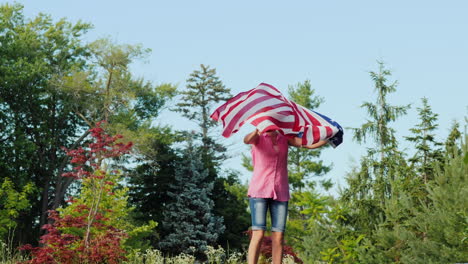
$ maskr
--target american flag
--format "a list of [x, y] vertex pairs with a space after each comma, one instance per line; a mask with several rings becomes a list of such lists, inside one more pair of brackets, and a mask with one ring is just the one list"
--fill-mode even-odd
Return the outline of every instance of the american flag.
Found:
[[241, 92], [216, 109], [211, 116], [214, 120], [223, 122], [223, 130], [222, 135], [227, 138], [238, 131], [243, 124], [248, 123], [252, 124], [261, 132], [271, 130], [279, 130], [284, 136], [302, 136], [302, 145], [310, 145], [319, 141], [328, 139], [333, 148], [342, 143], [343, 130], [338, 123], [323, 115], [311, 110], [305, 108], [297, 104], [283, 96], [280, 91], [273, 86], [265, 83], [262, 83], [255, 88], [245, 92]]

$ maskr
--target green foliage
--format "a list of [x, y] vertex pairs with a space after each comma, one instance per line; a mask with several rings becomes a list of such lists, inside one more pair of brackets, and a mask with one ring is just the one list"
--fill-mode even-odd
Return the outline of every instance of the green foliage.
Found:
[[[325, 209], [327, 198], [319, 195], [315, 190], [315, 183], [312, 178], [322, 176], [331, 170], [331, 165], [326, 165], [320, 159], [321, 149], [308, 150], [308, 149], [290, 147], [288, 154], [288, 177], [292, 192], [292, 198], [289, 203], [289, 210], [288, 231], [285, 236], [286, 240], [297, 250], [304, 250], [303, 242], [304, 238], [310, 235], [310, 226], [312, 222], [316, 220]], [[306, 80], [293, 86], [289, 86], [289, 98], [293, 101], [309, 109], [316, 109], [323, 103], [324, 99], [318, 96], [312, 87], [310, 81]], [[324, 184], [331, 187], [329, 181]]]
[[[357, 174], [359, 178], [365, 178], [358, 180], [367, 184], [358, 183], [354, 186], [351, 179], [349, 191], [352, 195], [356, 194], [365, 195], [362, 199], [370, 199], [369, 202], [375, 199], [379, 202], [380, 206], [384, 203], [385, 198], [390, 196], [392, 192], [390, 181], [395, 179], [397, 175], [404, 175], [401, 170], [406, 171], [406, 162], [403, 157], [403, 153], [398, 150], [398, 143], [395, 137], [395, 130], [390, 127], [390, 123], [406, 113], [409, 106], [393, 106], [387, 103], [387, 98], [388, 94], [396, 91], [397, 81], [387, 85], [387, 77], [391, 75], [391, 72], [385, 68], [383, 63], [379, 61], [379, 72], [370, 72], [371, 77], [374, 82], [377, 94], [376, 103], [366, 102], [361, 106], [367, 111], [370, 119], [359, 128], [351, 128], [354, 132], [354, 139], [359, 143], [365, 143], [369, 137], [375, 140], [375, 148], [368, 148], [368, 155], [361, 159], [361, 171]], [[375, 214], [370, 217], [377, 217]], [[359, 187], [362, 189], [355, 189]]]
[[[139, 165], [134, 169], [130, 171], [130, 177], [128, 178], [129, 196], [129, 203], [136, 209], [131, 212], [133, 218], [140, 223], [145, 223], [149, 221], [154, 221], [160, 223], [163, 221], [163, 214], [166, 204], [171, 202], [172, 198], [167, 194], [170, 190], [170, 186], [174, 181], [174, 177], [177, 163], [181, 160], [172, 146], [176, 141], [178, 137], [169, 127], [154, 127], [149, 137], [147, 149], [143, 154], [139, 160]], [[152, 246], [156, 248], [159, 238], [157, 234], [153, 234], [150, 238], [147, 238]], [[166, 236], [161, 224], [156, 229], [159, 235]]]
[[430, 106], [429, 107], [427, 98], [422, 98], [423, 108], [418, 108], [420, 119], [420, 123], [410, 130], [413, 134], [413, 136], [406, 137], [406, 139], [416, 144], [416, 149], [417, 151], [413, 158], [409, 159], [409, 161], [416, 165], [418, 171], [426, 183], [432, 177], [435, 163], [443, 159], [442, 152], [438, 147], [442, 145], [442, 143], [436, 141], [434, 132], [437, 127], [437, 114], [433, 113]]
[[207, 245], [214, 245], [225, 229], [222, 218], [213, 214], [214, 201], [210, 199], [210, 194], [213, 189], [213, 182], [207, 181], [208, 177], [208, 170], [204, 168], [200, 149], [195, 146], [189, 140], [189, 146], [183, 151], [183, 156], [176, 166], [177, 167], [174, 180], [170, 185], [170, 190], [168, 194], [171, 198], [164, 208], [162, 226], [166, 234], [159, 243], [159, 247], [165, 251], [172, 254], [187, 253], [196, 253], [198, 256], [207, 249]]
[[[331, 166], [323, 164], [323, 161], [319, 160], [321, 149], [316, 149], [312, 150], [300, 148], [290, 148], [288, 156], [288, 172], [289, 182], [294, 192], [295, 190], [299, 191], [307, 185], [312, 176], [322, 176], [331, 170]], [[316, 95], [314, 90], [311, 86], [310, 80], [307, 80], [294, 86], [289, 86], [289, 96], [291, 100], [309, 109], [316, 109], [323, 103], [324, 99]]]
[[460, 125], [458, 122], [454, 121], [452, 126], [450, 130], [449, 136], [447, 138], [445, 142], [445, 151], [446, 155], [451, 156], [454, 154], [454, 150], [455, 148], [455, 152], [460, 153], [461, 151], [458, 146], [458, 140], [461, 139], [462, 134], [461, 133], [459, 129]]
[[139, 45], [120, 45], [105, 39], [95, 41], [90, 44], [84, 43], [82, 39], [92, 25], [82, 22], [72, 23], [64, 19], [54, 21], [50, 16], [42, 14], [30, 19], [24, 18], [22, 5], [16, 4], [1, 4], [0, 9], [0, 85], [0, 151], [0, 171], [20, 188], [31, 182], [41, 191], [31, 202], [30, 212], [19, 217], [17, 235], [28, 242], [34, 243], [39, 235], [39, 227], [47, 222], [47, 210], [56, 208], [64, 204], [64, 198], [73, 186], [74, 178], [62, 178], [69, 159], [60, 151], [60, 147], [75, 148], [83, 144], [88, 134], [87, 130], [102, 119], [108, 120], [108, 128], [111, 133], [122, 134], [135, 143], [135, 151], [139, 154], [152, 151], [147, 147], [152, 139], [152, 123], [176, 92], [175, 86], [168, 84], [155, 85], [140, 78], [135, 78], [130, 69], [130, 65], [137, 60], [145, 59], [150, 51]]
[[360, 106], [365, 109], [371, 119], [369, 120], [359, 128], [354, 128], [354, 139], [360, 143], [365, 143], [367, 138], [371, 138], [375, 139], [376, 144], [380, 153], [383, 153], [386, 147], [393, 146], [395, 145], [394, 129], [389, 127], [390, 122], [396, 121], [398, 117], [405, 115], [410, 106], [392, 106], [387, 103], [387, 95], [396, 91], [397, 83], [396, 81], [390, 84], [387, 84], [388, 80], [387, 77], [391, 75], [391, 71], [386, 69], [383, 62], [378, 62], [379, 66], [379, 72], [370, 72], [371, 79], [374, 81], [375, 89], [377, 96], [375, 103], [369, 102], [365, 102]]
[[136, 61], [145, 59], [150, 54], [150, 49], [145, 49], [140, 45], [117, 44], [107, 39], [99, 39], [88, 45], [92, 58], [90, 68], [83, 71], [75, 71], [72, 75], [59, 78], [55, 80], [57, 86], [75, 96], [76, 100], [74, 106], [74, 112], [90, 126], [101, 120], [106, 120], [109, 124], [108, 128], [113, 133], [121, 134], [133, 142], [139, 151], [147, 151], [146, 147], [151, 133], [151, 123], [163, 109], [164, 105], [176, 94], [176, 87], [170, 84], [155, 85], [141, 78], [135, 78], [130, 70], [130, 65]]
[[453, 152], [453, 157], [447, 160], [443, 170], [436, 170], [435, 179], [427, 186], [429, 203], [428, 205], [422, 204], [421, 209], [409, 223], [414, 228], [417, 235], [415, 240], [409, 243], [409, 249], [402, 258], [402, 261], [409, 262], [424, 262], [428, 263], [455, 262], [462, 262], [468, 260], [468, 243], [467, 239], [468, 217], [468, 167], [464, 159], [468, 152], [467, 136], [465, 134], [465, 141], [461, 147], [462, 153]]
[[[194, 255], [182, 253], [178, 255], [174, 256], [165, 256], [160, 250], [151, 249], [144, 252], [135, 252], [128, 260], [123, 262], [125, 264], [161, 264], [165, 263], [170, 264], [190, 264], [197, 263]], [[204, 255], [205, 255], [207, 264], [218, 264], [222, 263], [231, 264], [236, 264], [245, 263], [243, 260], [243, 254], [237, 252], [233, 252], [225, 251], [222, 247], [217, 248], [217, 249], [211, 246], [207, 246], [207, 250], [204, 251]], [[294, 263], [290, 261], [288, 262], [283, 262], [286, 264], [290, 264]]]
[[226, 227], [225, 232], [220, 235], [218, 242], [220, 245], [227, 249], [240, 251], [248, 246], [248, 238], [244, 232], [251, 226], [251, 220], [247, 208], [249, 207], [246, 195], [248, 186], [240, 183], [239, 176], [237, 171], [227, 171], [225, 176], [217, 179], [216, 178], [215, 185], [224, 185], [217, 188], [219, 189], [223, 188], [224, 190], [219, 197], [223, 198], [215, 200], [215, 208], [220, 208], [215, 212], [219, 215], [222, 216]]
[[22, 5], [16, 4], [1, 4], [0, 9], [0, 71], [0, 143], [0, 170], [4, 176], [10, 178], [20, 190], [31, 181], [41, 192], [36, 193], [36, 197], [32, 199], [30, 212], [18, 218], [17, 235], [31, 241], [38, 237], [38, 224], [44, 224], [46, 220], [46, 212], [54, 197], [61, 192], [62, 184], [56, 177], [60, 172], [66, 156], [60, 151], [60, 147], [65, 146], [69, 147], [76, 142], [83, 124], [74, 114], [70, 105], [74, 99], [72, 95], [58, 89], [51, 83], [57, 74], [66, 76], [76, 69], [84, 69], [90, 51], [82, 42], [81, 37], [92, 27], [88, 24], [79, 22], [73, 24], [64, 19], [54, 22], [51, 17], [43, 14], [31, 19], [24, 18]]
[[[111, 171], [108, 169], [101, 179], [92, 177], [83, 179], [79, 197], [73, 198], [73, 203], [64, 208], [59, 208], [58, 211], [64, 216], [68, 215], [76, 217], [80, 207], [85, 205], [91, 208], [96, 207], [96, 211], [100, 212], [104, 219], [103, 223], [108, 226], [111, 226], [124, 231], [129, 236], [121, 240], [127, 248], [139, 248], [143, 250], [149, 248], [149, 244], [144, 238], [152, 234], [158, 223], [149, 219], [148, 224], [136, 225], [130, 215], [135, 208], [128, 205], [128, 187], [122, 186], [123, 176], [120, 171]], [[66, 233], [83, 232], [83, 230], [65, 230]]]
[[26, 261], [26, 257], [22, 255], [19, 251], [19, 250], [14, 247], [13, 247], [12, 243], [6, 243], [0, 240], [0, 264], [15, 264], [20, 263], [24, 261]]
[[196, 122], [202, 130], [203, 138], [203, 145], [206, 146], [206, 140], [208, 136], [208, 130], [216, 125], [216, 121], [212, 120], [209, 116], [211, 113], [211, 108], [214, 103], [227, 100], [231, 97], [230, 93], [230, 89], [226, 88], [222, 82], [216, 74], [216, 69], [200, 64], [200, 70], [195, 70], [187, 80], [187, 89], [181, 92], [182, 97], [175, 110], [182, 113], [183, 116]]
[[211, 138], [210, 133], [217, 122], [210, 118], [212, 111], [212, 105], [219, 102], [227, 100], [231, 97], [230, 89], [226, 88], [222, 82], [216, 74], [216, 69], [201, 64], [200, 69], [192, 72], [187, 80], [187, 89], [180, 92], [182, 96], [179, 103], [176, 104], [175, 111], [181, 112], [183, 116], [197, 123], [201, 130], [201, 139], [203, 147], [204, 162], [206, 167], [210, 169], [210, 177], [214, 178], [214, 167], [219, 166], [219, 161], [225, 159], [224, 153], [227, 149], [215, 140]]
[[[348, 174], [347, 179], [349, 187], [342, 191], [338, 200], [323, 200], [322, 204], [315, 201], [316, 206], [307, 211], [316, 215], [310, 218], [308, 234], [304, 239], [301, 257], [311, 263], [320, 259], [329, 263], [454, 263], [467, 261], [467, 210], [468, 206], [466, 181], [468, 176], [466, 165], [467, 144], [456, 142], [461, 135], [455, 124], [445, 146], [450, 147], [450, 152], [444, 153], [437, 147], [441, 144], [435, 141], [435, 134], [437, 115], [432, 112], [426, 100], [423, 99], [423, 107], [418, 109], [421, 121], [412, 131], [413, 135], [407, 138], [416, 143], [417, 154], [408, 160], [397, 148], [398, 144], [394, 138], [394, 131], [388, 125], [376, 126], [381, 119], [387, 122], [395, 120], [391, 118], [379, 119], [379, 107], [368, 107], [372, 104], [367, 104], [368, 109], [374, 109], [370, 116], [377, 119], [356, 130], [358, 141], [362, 135], [373, 135], [377, 147], [368, 149], [367, 155], [361, 158], [361, 163]], [[376, 87], [386, 87], [385, 80], [373, 74]], [[386, 105], [382, 97], [377, 100], [382, 105]], [[389, 73], [381, 68], [380, 73], [384, 75]], [[382, 138], [393, 139], [383, 143]], [[443, 156], [446, 156], [446, 163], [441, 162]], [[301, 197], [303, 201], [312, 200]]]
[[4, 178], [3, 182], [0, 186], [0, 241], [6, 240], [6, 236], [10, 230], [14, 229], [17, 225], [15, 221], [18, 217], [20, 212], [26, 210], [31, 206], [28, 198], [31, 194], [35, 192], [34, 186], [30, 183], [24, 186], [21, 192], [16, 191], [13, 182], [8, 178]]

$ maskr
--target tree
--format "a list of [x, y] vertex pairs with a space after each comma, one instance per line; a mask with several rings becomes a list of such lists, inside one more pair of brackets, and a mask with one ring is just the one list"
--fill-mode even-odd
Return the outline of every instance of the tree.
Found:
[[67, 158], [60, 150], [61, 146], [71, 147], [82, 143], [83, 138], [79, 134], [84, 124], [73, 112], [70, 103], [74, 99], [71, 95], [57, 89], [50, 82], [56, 74], [68, 75], [73, 69], [82, 69], [86, 66], [85, 62], [89, 55], [89, 49], [82, 43], [81, 38], [91, 26], [81, 22], [73, 24], [63, 19], [54, 23], [50, 17], [42, 14], [33, 19], [26, 19], [22, 13], [23, 7], [18, 4], [2, 4], [0, 8], [0, 84], [0, 125], [0, 168], [3, 177], [8, 177], [14, 181], [14, 185], [20, 189], [31, 181], [39, 188], [38, 198], [31, 200], [31, 212], [20, 216], [17, 231], [20, 240], [31, 240], [37, 236], [38, 226], [46, 222], [46, 211], [51, 207], [54, 196], [55, 179], [62, 165], [65, 166]]
[[113, 136], [107, 135], [99, 122], [96, 127], [89, 131], [93, 139], [87, 146], [71, 150], [67, 150], [67, 154], [72, 158], [73, 169], [62, 176], [71, 177], [83, 182], [80, 196], [68, 199], [69, 206], [49, 211], [49, 217], [54, 221], [43, 226], [47, 233], [41, 237], [42, 246], [35, 248], [27, 244], [24, 249], [32, 251], [33, 258], [26, 263], [120, 263], [125, 257], [124, 243], [129, 237], [144, 233], [150, 232], [156, 223], [137, 228], [130, 223], [128, 215], [132, 208], [127, 208], [127, 188], [120, 186], [122, 175], [119, 170], [115, 170], [115, 165], [112, 160], [129, 153], [132, 143], [125, 143], [121, 141], [122, 135]]
[[454, 150], [455, 148], [456, 150], [459, 154], [461, 150], [458, 147], [457, 141], [461, 138], [461, 133], [459, 129], [460, 124], [458, 122], [454, 121], [450, 130], [449, 136], [447, 138], [445, 142], [445, 152], [447, 156], [453, 156]]
[[[288, 169], [289, 181], [294, 191], [301, 191], [307, 184], [311, 176], [321, 176], [330, 171], [331, 167], [323, 164], [323, 161], [319, 160], [318, 159], [321, 153], [321, 149], [310, 150], [299, 148], [290, 148], [288, 156]], [[307, 80], [302, 83], [299, 83], [295, 86], [289, 86], [289, 96], [292, 101], [309, 109], [316, 109], [323, 103], [324, 99], [315, 94], [315, 90], [311, 86], [310, 80]]]
[[[292, 195], [289, 205], [289, 217], [286, 238], [293, 247], [297, 249], [303, 249], [303, 244], [304, 238], [310, 234], [310, 229], [307, 223], [312, 216], [307, 212], [308, 208], [311, 204], [304, 203], [306, 197], [319, 196], [315, 190], [316, 185], [314, 181], [310, 181], [312, 177], [322, 176], [329, 172], [331, 167], [324, 164], [320, 159], [321, 149], [312, 150], [300, 148], [290, 148], [288, 155], [288, 176], [290, 185], [292, 188]], [[289, 99], [300, 105], [311, 110], [316, 109], [324, 102], [323, 98], [318, 96], [312, 87], [310, 81], [307, 80], [302, 83], [298, 83], [294, 86], [289, 86]], [[325, 197], [321, 197], [317, 199], [325, 199]]]
[[[374, 83], [377, 96], [375, 103], [366, 102], [361, 105], [367, 112], [370, 119], [360, 127], [354, 129], [354, 139], [359, 143], [363, 143], [373, 138], [374, 146], [367, 149], [367, 154], [361, 158], [360, 163], [347, 176], [348, 187], [342, 191], [339, 201], [340, 207], [349, 208], [343, 216], [340, 226], [332, 237], [339, 240], [341, 236], [351, 239], [348, 243], [343, 240], [344, 245], [353, 245], [351, 256], [354, 261], [358, 261], [358, 251], [367, 253], [370, 259], [376, 256], [372, 251], [376, 248], [371, 246], [381, 241], [374, 234], [379, 226], [387, 224], [388, 228], [394, 227], [402, 221], [398, 211], [393, 214], [390, 205], [400, 201], [405, 201], [402, 197], [408, 193], [404, 192], [414, 187], [414, 173], [407, 164], [403, 153], [398, 148], [398, 143], [395, 136], [395, 130], [389, 125], [407, 112], [408, 106], [392, 106], [387, 101], [387, 96], [391, 93], [396, 91], [397, 82], [387, 83], [391, 72], [385, 68], [383, 63], [379, 61], [379, 72], [369, 72]], [[328, 249], [323, 252], [332, 257], [332, 249]], [[341, 252], [339, 259], [347, 258], [345, 253]], [[377, 263], [386, 263], [381, 259], [372, 259]]]
[[[167, 101], [175, 95], [176, 88], [169, 84], [154, 85], [139, 78], [134, 78], [129, 68], [130, 64], [135, 60], [145, 58], [149, 53], [150, 49], [143, 49], [141, 45], [118, 45], [107, 39], [101, 39], [90, 44], [90, 48], [93, 59], [92, 70], [80, 72], [76, 72], [71, 76], [60, 80], [56, 83], [65, 90], [75, 95], [77, 99], [74, 110], [87, 124], [91, 126], [101, 119], [105, 120], [108, 124], [106, 129], [111, 133], [118, 133], [135, 142], [135, 151], [143, 157], [151, 156], [154, 151], [151, 147], [153, 139], [158, 137], [158, 128], [151, 127], [152, 121], [157, 118]], [[71, 183], [67, 181], [62, 190], [66, 190]], [[60, 204], [61, 195], [55, 200], [55, 205]], [[89, 107], [83, 108], [79, 106], [84, 103]]]
[[[170, 187], [174, 182], [176, 167], [181, 161], [176, 150], [173, 149], [173, 145], [180, 142], [182, 139], [168, 127], [158, 127], [151, 130], [152, 139], [148, 141], [148, 148], [152, 151], [145, 151], [143, 155], [137, 159], [138, 166], [130, 171], [130, 176], [128, 180], [129, 191], [130, 197], [129, 202], [136, 208], [133, 212], [133, 217], [138, 221], [144, 223], [150, 221], [154, 221], [160, 223], [163, 221], [163, 213], [167, 204], [173, 200], [169, 195]], [[157, 228], [159, 236], [164, 237], [166, 234], [160, 224]], [[151, 239], [151, 245], [157, 247], [158, 236], [153, 236]]]
[[201, 255], [206, 249], [206, 245], [213, 245], [224, 231], [223, 219], [214, 215], [213, 210], [214, 203], [210, 198], [210, 193], [213, 188], [213, 182], [207, 181], [208, 176], [208, 172], [203, 165], [200, 152], [189, 140], [189, 145], [184, 151], [182, 158], [178, 163], [176, 172], [173, 184], [170, 185], [171, 189], [168, 195], [172, 198], [172, 202], [168, 203], [164, 210], [164, 218], [162, 225], [168, 235], [162, 238], [159, 245], [163, 250], [173, 253], [194, 253]]
[[[187, 89], [181, 92], [182, 97], [175, 110], [182, 113], [183, 116], [197, 123], [201, 131], [195, 135], [201, 137], [202, 149], [202, 159], [204, 168], [208, 169], [208, 175], [207, 182], [213, 182], [214, 186], [212, 191], [209, 195], [214, 202], [214, 214], [223, 217], [225, 223], [231, 223], [225, 233], [221, 236], [220, 240], [221, 244], [237, 247], [241, 244], [242, 238], [242, 234], [239, 230], [239, 226], [245, 226], [246, 207], [242, 207], [243, 203], [237, 199], [226, 189], [228, 185], [235, 184], [238, 180], [233, 174], [228, 172], [229, 177], [224, 178], [219, 175], [226, 174], [220, 169], [220, 165], [226, 158], [226, 147], [219, 143], [212, 135], [216, 122], [210, 118], [213, 104], [227, 100], [231, 97], [230, 93], [230, 89], [226, 88], [216, 73], [216, 70], [202, 64], [200, 69], [193, 72], [187, 80]], [[232, 201], [236, 203], [226, 207], [226, 201]]]
[[154, 85], [141, 79], [134, 78], [128, 66], [135, 60], [145, 57], [150, 52], [139, 45], [118, 45], [106, 40], [99, 40], [89, 44], [82, 43], [82, 37], [92, 26], [81, 22], [73, 24], [63, 19], [55, 23], [50, 16], [40, 15], [33, 19], [26, 19], [22, 13], [22, 6], [18, 4], [10, 5], [1, 5], [0, 16], [0, 73], [0, 142], [0, 169], [6, 177], [12, 178], [19, 189], [31, 180], [40, 188], [39, 198], [33, 200], [30, 214], [20, 215], [18, 232], [21, 240], [33, 240], [39, 227], [47, 221], [47, 210], [64, 204], [64, 199], [75, 179], [61, 177], [67, 168], [69, 157], [59, 150], [63, 146], [72, 149], [82, 145], [89, 134], [88, 129], [104, 118], [108, 121], [108, 128], [111, 133], [119, 133], [136, 142], [135, 150], [139, 152], [146, 150], [146, 141], [151, 123], [163, 108], [166, 101], [174, 95], [175, 87], [168, 84]]
[[175, 110], [182, 113], [183, 116], [197, 123], [201, 129], [201, 135], [204, 155], [207, 155], [212, 152], [217, 153], [223, 153], [226, 149], [220, 144], [215, 142], [210, 136], [210, 129], [216, 125], [216, 122], [210, 118], [212, 104], [227, 100], [231, 97], [230, 93], [230, 89], [226, 88], [222, 82], [216, 74], [216, 69], [200, 64], [201, 69], [193, 72], [187, 80], [187, 90], [180, 92], [182, 97]]
[[466, 250], [468, 242], [468, 194], [468, 145], [468, 137], [465, 133], [463, 143], [457, 145], [460, 151], [456, 149], [452, 149], [453, 154], [447, 157], [445, 161], [444, 169], [436, 168], [434, 176], [434, 180], [429, 182], [427, 188], [429, 203], [422, 203], [420, 209], [415, 213], [415, 217], [408, 221], [408, 228], [415, 233], [408, 242], [408, 249], [404, 251], [402, 258], [402, 262], [409, 263], [431, 263], [462, 262], [468, 258], [468, 251]]
[[35, 190], [34, 186], [30, 183], [23, 187], [23, 189], [19, 192], [15, 190], [13, 183], [9, 178], [4, 178], [3, 182], [0, 186], [0, 241], [11, 239], [11, 237], [6, 237], [6, 235], [10, 235], [13, 233], [13, 229], [16, 228], [17, 224], [15, 220], [19, 216], [20, 212], [25, 210], [30, 207], [30, 203], [28, 198]]
[[[359, 128], [353, 128], [354, 133], [353, 138], [359, 143], [365, 143], [368, 138], [375, 139], [375, 148], [368, 148], [368, 154], [367, 158], [363, 159], [361, 163], [370, 163], [362, 168], [370, 168], [369, 175], [373, 181], [373, 195], [383, 203], [384, 199], [391, 194], [389, 179], [393, 174], [389, 172], [392, 169], [397, 169], [401, 167], [396, 161], [402, 161], [402, 154], [397, 148], [398, 145], [395, 136], [395, 130], [390, 127], [390, 123], [396, 121], [398, 117], [406, 114], [410, 106], [393, 106], [387, 103], [387, 98], [388, 94], [395, 92], [397, 85], [396, 81], [387, 85], [387, 77], [391, 76], [391, 72], [385, 68], [383, 62], [378, 62], [379, 66], [379, 72], [369, 72], [374, 83], [377, 94], [376, 103], [364, 102], [361, 107], [365, 109], [370, 119]], [[392, 162], [395, 166], [389, 166]], [[376, 154], [379, 158], [374, 158]]]
[[218, 197], [221, 197], [215, 201], [215, 211], [216, 215], [222, 216], [226, 230], [220, 234], [218, 241], [222, 247], [226, 249], [242, 251], [249, 244], [244, 232], [250, 227], [251, 223], [250, 215], [247, 210], [249, 206], [246, 200], [246, 195], [248, 187], [240, 182], [239, 177], [239, 172], [231, 170], [224, 173], [224, 175], [215, 181], [215, 185], [223, 185], [216, 188], [222, 191]]
[[417, 108], [419, 112], [420, 122], [415, 128], [410, 129], [414, 136], [405, 137], [408, 140], [415, 143], [417, 152], [415, 154], [409, 161], [418, 166], [418, 170], [422, 177], [424, 183], [428, 183], [428, 179], [432, 178], [434, 169], [436, 162], [442, 160], [442, 151], [437, 148], [443, 144], [436, 141], [434, 131], [438, 128], [437, 119], [438, 115], [432, 112], [431, 108], [428, 104], [427, 98], [422, 98], [423, 108]]

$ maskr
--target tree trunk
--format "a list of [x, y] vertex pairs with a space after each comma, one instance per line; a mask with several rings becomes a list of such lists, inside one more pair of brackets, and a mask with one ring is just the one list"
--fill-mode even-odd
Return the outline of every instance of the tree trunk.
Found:
[[[74, 179], [70, 177], [65, 178], [62, 175], [67, 164], [68, 164], [69, 158], [68, 156], [63, 157], [63, 158], [59, 168], [58, 167], [56, 178], [56, 183], [54, 199], [52, 206], [54, 210], [59, 207], [64, 199], [64, 198], [66, 191], [73, 181]], [[82, 136], [79, 137], [71, 147], [71, 149], [73, 149], [77, 148], [90, 132], [86, 131]]]

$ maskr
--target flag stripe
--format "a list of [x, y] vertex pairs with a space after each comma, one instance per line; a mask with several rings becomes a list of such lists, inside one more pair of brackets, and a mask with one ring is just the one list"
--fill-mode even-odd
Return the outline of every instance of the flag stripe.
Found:
[[342, 130], [338, 123], [321, 114], [305, 108], [284, 97], [278, 89], [266, 83], [262, 83], [255, 88], [245, 92], [241, 92], [216, 109], [211, 116], [214, 120], [223, 122], [223, 136], [228, 137], [235, 133], [246, 123], [251, 123], [261, 132], [272, 129], [278, 130], [285, 135], [290, 136], [296, 136], [299, 132], [303, 132], [302, 141], [304, 145], [309, 145], [324, 139], [328, 139], [334, 136], [337, 132]]

